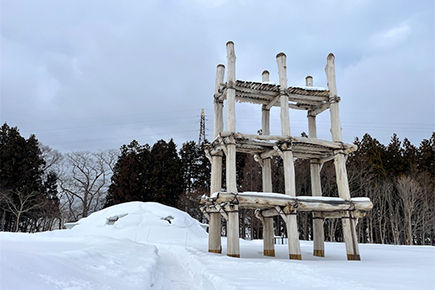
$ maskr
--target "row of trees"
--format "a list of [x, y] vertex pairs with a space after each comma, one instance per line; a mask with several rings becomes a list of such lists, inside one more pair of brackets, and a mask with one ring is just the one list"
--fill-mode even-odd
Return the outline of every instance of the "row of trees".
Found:
[[178, 153], [173, 139], [168, 142], [160, 140], [151, 147], [147, 144], [141, 146], [137, 141], [133, 141], [128, 145], [122, 145], [120, 155], [113, 171], [112, 181], [107, 194], [105, 206], [131, 201], [153, 201], [179, 208], [189, 213], [196, 218], [201, 219], [201, 214], [199, 210], [199, 196], [209, 192], [210, 170], [210, 165], [201, 147], [192, 141], [184, 143]]
[[[95, 153], [85, 152], [60, 153], [40, 144], [34, 135], [26, 139], [20, 135], [18, 129], [4, 124], [0, 132], [0, 231], [23, 231], [32, 232], [61, 227], [65, 221], [75, 221], [103, 207], [130, 201], [154, 201], [179, 208], [201, 221], [206, 221], [199, 209], [199, 196], [209, 193], [210, 167], [201, 146], [192, 141], [183, 144], [178, 152], [175, 142], [160, 140], [152, 146], [134, 141], [118, 150], [109, 150]], [[399, 244], [434, 244], [435, 226], [434, 206], [435, 202], [435, 132], [430, 138], [423, 140], [418, 148], [405, 139], [402, 143], [397, 136], [393, 135], [389, 144], [385, 146], [368, 134], [354, 141], [359, 149], [349, 156], [347, 166], [352, 197], [368, 196], [374, 204], [374, 209], [364, 218], [360, 220], [357, 228], [360, 242]], [[261, 167], [249, 154], [237, 154], [237, 178], [239, 191], [261, 191]], [[245, 210], [240, 213], [241, 236], [247, 238], [262, 238], [262, 223], [255, 217], [253, 211]], [[296, 159], [295, 164], [297, 195], [311, 195], [309, 161]], [[321, 176], [323, 196], [337, 196], [333, 162], [328, 162], [323, 165]], [[281, 158], [274, 158], [272, 164], [273, 192], [284, 192], [283, 166]], [[340, 219], [326, 219], [325, 224], [325, 238], [330, 241], [342, 241]], [[300, 239], [312, 240], [312, 215], [307, 213], [300, 213], [298, 218]], [[285, 235], [285, 224], [277, 217], [277, 235]], [[225, 185], [225, 170], [222, 178]]]
[[0, 138], [0, 231], [13, 231], [32, 232], [52, 229], [56, 227], [61, 228], [65, 222], [76, 221], [106, 206], [129, 201], [153, 201], [180, 208], [189, 212], [196, 217], [200, 214], [198, 206], [199, 195], [208, 192], [210, 175], [209, 163], [205, 159], [201, 147], [192, 141], [184, 143], [178, 153], [175, 142], [160, 140], [152, 146], [140, 145], [136, 140], [127, 145], [123, 145], [120, 150], [109, 150], [98, 152], [74, 152], [63, 154], [39, 143], [35, 136], [31, 135], [28, 139], [22, 138], [17, 127], [9, 127], [6, 123], [1, 127]]
[[[423, 140], [418, 148], [405, 139], [402, 143], [394, 133], [387, 147], [366, 133], [361, 140], [356, 139], [354, 143], [358, 146], [358, 150], [349, 156], [347, 163], [349, 182], [352, 197], [369, 197], [374, 205], [373, 210], [369, 212], [365, 218], [360, 219], [357, 227], [359, 242], [363, 243], [410, 244], [435, 245], [435, 132], [430, 139]], [[250, 155], [239, 154], [237, 161], [237, 175], [239, 191], [261, 191], [261, 168]], [[308, 160], [295, 159], [296, 185], [297, 195], [304, 196], [311, 195], [310, 165]], [[331, 161], [324, 164], [321, 173], [322, 191], [324, 196], [338, 196], [334, 163]], [[262, 232], [262, 226], [250, 210], [241, 213], [241, 235], [250, 238], [261, 238]], [[326, 219], [325, 224], [325, 239], [331, 241], [343, 241], [340, 219]], [[273, 192], [284, 193], [282, 162], [281, 158], [275, 158], [272, 163], [273, 185]], [[298, 213], [300, 239], [311, 240], [313, 236], [312, 227], [312, 215], [308, 213]], [[278, 226], [277, 235], [286, 235], [284, 223], [277, 217], [275, 222]]]

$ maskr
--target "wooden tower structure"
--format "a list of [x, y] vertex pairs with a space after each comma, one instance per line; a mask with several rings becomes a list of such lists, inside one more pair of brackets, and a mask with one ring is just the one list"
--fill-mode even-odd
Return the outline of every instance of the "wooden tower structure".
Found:
[[[274, 256], [273, 216], [281, 216], [286, 224], [288, 236], [289, 259], [302, 259], [300, 247], [296, 213], [301, 210], [313, 213], [314, 240], [313, 255], [324, 257], [324, 233], [323, 224], [325, 218], [342, 218], [343, 232], [348, 260], [360, 260], [356, 231], [357, 219], [363, 217], [373, 206], [368, 198], [351, 198], [345, 163], [347, 154], [357, 149], [355, 145], [342, 143], [342, 138], [339, 111], [339, 99], [337, 92], [335, 74], [335, 58], [333, 54], [328, 55], [325, 69], [328, 89], [313, 88], [313, 77], [306, 77], [306, 87], [291, 87], [287, 86], [286, 55], [280, 52], [276, 57], [280, 84], [269, 84], [269, 71], [263, 71], [262, 82], [256, 82], [236, 80], [236, 72], [235, 68], [236, 58], [233, 41], [226, 44], [227, 50], [227, 81], [224, 83], [225, 65], [217, 65], [214, 100], [214, 141], [206, 147], [206, 153], [212, 163], [211, 176], [211, 195], [201, 199], [201, 209], [209, 221], [209, 252], [221, 253], [221, 215], [225, 218], [227, 226], [227, 256], [240, 257], [239, 234], [239, 208], [255, 209], [255, 215], [263, 222], [264, 256]], [[236, 152], [251, 153], [262, 166], [263, 192], [237, 192], [236, 167]], [[238, 133], [236, 129], [236, 120], [235, 107], [236, 101], [262, 105], [262, 135]], [[304, 158], [310, 160], [312, 196], [296, 196], [294, 158]], [[337, 179], [338, 197], [322, 197], [320, 174], [322, 164], [330, 160], [334, 161]], [[306, 110], [307, 114], [309, 133], [309, 137], [292, 137], [290, 129], [290, 109]], [[284, 172], [285, 194], [272, 193], [271, 159], [279, 155], [283, 160]], [[332, 141], [317, 139], [316, 116], [329, 109], [330, 113]], [[274, 106], [280, 107], [281, 136], [270, 135], [270, 109]], [[222, 191], [222, 156], [226, 156], [226, 189]], [[226, 101], [226, 128], [224, 131], [223, 107]]]

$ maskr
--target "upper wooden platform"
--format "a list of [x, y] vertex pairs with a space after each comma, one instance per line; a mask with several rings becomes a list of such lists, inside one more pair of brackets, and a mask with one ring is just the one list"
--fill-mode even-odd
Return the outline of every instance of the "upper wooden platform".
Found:
[[280, 85], [268, 83], [257, 82], [236, 80], [235, 84], [227, 83], [221, 84], [219, 91], [220, 92], [214, 96], [221, 101], [226, 100], [226, 92], [228, 88], [234, 88], [236, 92], [236, 101], [263, 105], [268, 109], [274, 106], [280, 106], [279, 96], [283, 94], [287, 95], [289, 99], [289, 107], [295, 109], [311, 111], [314, 116], [329, 108], [329, 91], [322, 88], [308, 87], [289, 87], [282, 90], [281, 89]]

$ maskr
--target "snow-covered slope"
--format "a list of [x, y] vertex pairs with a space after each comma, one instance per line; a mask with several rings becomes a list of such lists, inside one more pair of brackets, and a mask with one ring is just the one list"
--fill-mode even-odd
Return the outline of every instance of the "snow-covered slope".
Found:
[[[360, 245], [362, 262], [347, 262], [343, 243], [326, 243], [326, 259], [312, 256], [312, 242], [301, 242], [303, 261], [288, 260], [288, 245], [276, 245], [276, 258], [262, 257], [262, 241], [241, 241], [241, 259], [225, 257], [225, 238], [223, 238], [223, 255], [207, 253], [207, 234], [198, 222], [182, 211], [156, 203], [131, 202], [107, 208], [79, 221], [73, 229], [34, 234], [0, 233], [0, 289], [162, 289], [166, 290], [203, 289], [361, 289], [435, 289], [435, 247], [368, 245]], [[117, 218], [113, 225], [108, 222], [108, 218]]]

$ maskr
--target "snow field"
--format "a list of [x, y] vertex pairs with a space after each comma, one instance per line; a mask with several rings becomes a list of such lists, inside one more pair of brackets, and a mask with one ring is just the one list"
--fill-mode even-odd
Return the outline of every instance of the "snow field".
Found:
[[[376, 289], [435, 289], [435, 248], [427, 246], [393, 246], [366, 244], [360, 244], [362, 261], [347, 261], [344, 243], [325, 243], [326, 258], [313, 257], [312, 252], [312, 242], [301, 241], [302, 261], [288, 260], [288, 245], [275, 245], [276, 257], [263, 257], [262, 252], [262, 241], [250, 241], [240, 240], [241, 259], [226, 257], [226, 239], [222, 238], [223, 254], [207, 253], [207, 234], [198, 222], [182, 211], [156, 203], [131, 202], [118, 205], [97, 212], [79, 221], [73, 229], [33, 234], [11, 233], [0, 233], [0, 290], [43, 289], [66, 289], [70, 290], [89, 289], [120, 290], [124, 289], [177, 290], [309, 289], [361, 290]], [[119, 217], [113, 225], [107, 224], [107, 218]]]

